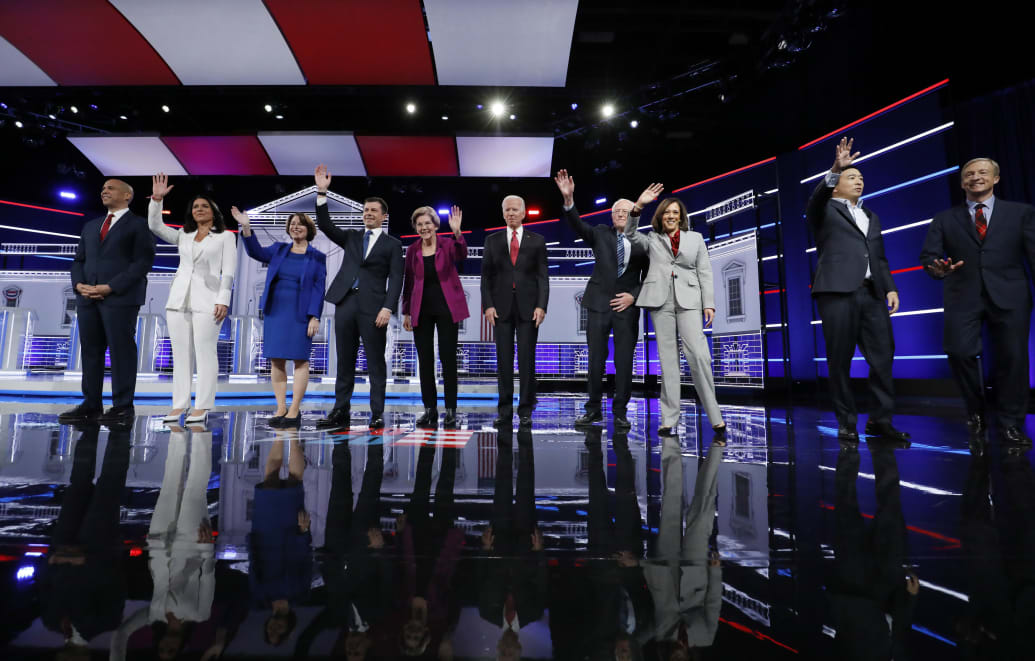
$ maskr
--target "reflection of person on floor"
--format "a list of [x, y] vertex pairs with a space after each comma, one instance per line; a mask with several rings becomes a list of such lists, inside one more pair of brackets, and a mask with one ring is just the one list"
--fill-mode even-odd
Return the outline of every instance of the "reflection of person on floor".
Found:
[[544, 617], [547, 599], [547, 568], [542, 535], [535, 521], [534, 464], [531, 432], [525, 428], [518, 432], [518, 463], [516, 496], [512, 495], [513, 471], [513, 430], [505, 426], [499, 431], [492, 521], [481, 537], [484, 556], [477, 565], [479, 593], [479, 616], [502, 630], [497, 649], [498, 659], [518, 659], [522, 648], [519, 637], [520, 629]]
[[[267, 643], [278, 646], [289, 637], [297, 622], [297, 617], [293, 608], [309, 594], [312, 576], [310, 517], [305, 509], [303, 479], [305, 459], [297, 431], [279, 431], [269, 450], [264, 472], [264, 481], [255, 486], [251, 530], [249, 537], [249, 571], [253, 608], [271, 608], [273, 614], [265, 621], [264, 636]], [[280, 470], [286, 459], [288, 478], [280, 478]], [[289, 453], [285, 458], [285, 444]]]
[[300, 634], [295, 650], [295, 658], [306, 658], [313, 641], [321, 631], [331, 628], [340, 629], [334, 652], [351, 659], [364, 659], [374, 643], [373, 628], [377, 626], [390, 608], [392, 591], [391, 563], [384, 551], [384, 539], [380, 526], [380, 494], [384, 471], [384, 446], [380, 443], [367, 445], [366, 461], [361, 488], [353, 510], [352, 452], [347, 441], [336, 444], [332, 452], [332, 478], [326, 518], [326, 546], [323, 550], [321, 569], [327, 589], [327, 606]]
[[828, 580], [827, 591], [836, 630], [835, 647], [845, 659], [893, 659], [901, 661], [909, 658], [907, 641], [919, 586], [917, 575], [903, 568], [907, 551], [906, 528], [902, 510], [898, 467], [893, 447], [871, 438], [869, 445], [875, 476], [877, 507], [871, 526], [867, 526], [859, 508], [856, 486], [860, 461], [858, 449], [852, 444], [844, 444], [838, 458], [835, 474], [835, 534], [833, 570]]
[[124, 566], [125, 552], [119, 534], [120, 503], [125, 487], [130, 452], [129, 429], [112, 428], [109, 433], [100, 475], [94, 483], [99, 429], [96, 425], [84, 426], [75, 447], [70, 483], [62, 492], [60, 512], [51, 532], [50, 548], [40, 581], [42, 621], [46, 628], [64, 634], [65, 646], [58, 654], [59, 659], [89, 658], [87, 643], [98, 634], [115, 629], [120, 623], [127, 593], [127, 585]]
[[626, 432], [616, 433], [613, 439], [615, 462], [614, 504], [607, 487], [605, 454], [607, 442], [602, 442], [602, 428], [587, 428], [585, 442], [588, 453], [589, 479], [587, 571], [578, 572], [586, 576], [576, 578], [577, 584], [563, 590], [554, 585], [551, 593], [550, 624], [555, 656], [559, 658], [589, 654], [590, 658], [629, 659], [642, 656], [641, 646], [653, 635], [653, 602], [647, 586], [641, 562], [643, 555], [642, 519], [635, 486], [635, 468]]
[[212, 433], [203, 427], [192, 427], [192, 435], [179, 426], [171, 425], [163, 479], [149, 528], [148, 539], [149, 568], [154, 586], [150, 606], [140, 610], [123, 622], [111, 645], [112, 658], [124, 658], [129, 635], [150, 622], [153, 642], [159, 659], [170, 659], [178, 657], [189, 641], [195, 624], [209, 619], [215, 586], [214, 536], [208, 517], [207, 488], [212, 466]]
[[961, 504], [961, 543], [964, 557], [971, 559], [967, 574], [969, 578], [969, 614], [956, 622], [956, 631], [963, 658], [1027, 659], [1031, 656], [1030, 641], [1034, 629], [1035, 574], [1032, 559], [1035, 555], [1035, 478], [1026, 454], [1013, 451], [1003, 457], [1001, 464], [1003, 488], [990, 489], [989, 465], [984, 452], [973, 454]]
[[722, 574], [718, 551], [708, 549], [713, 542], [715, 522], [718, 471], [725, 447], [714, 441], [698, 472], [692, 500], [686, 510], [684, 531], [683, 502], [684, 469], [681, 448], [676, 437], [663, 438], [662, 457], [662, 475], [663, 485], [660, 526], [654, 554], [644, 562], [644, 574], [654, 602], [655, 617], [654, 638], [663, 659], [686, 659], [698, 648], [711, 646], [716, 634], [722, 600]]
[[435, 492], [434, 517], [431, 516], [430, 496], [432, 471], [436, 450], [434, 444], [420, 448], [413, 492], [406, 512], [398, 518], [397, 531], [400, 535], [403, 572], [402, 610], [405, 615], [400, 631], [399, 650], [405, 656], [421, 656], [429, 649], [438, 650], [439, 658], [450, 658], [452, 632], [459, 617], [458, 603], [451, 596], [451, 584], [464, 540], [464, 531], [454, 526], [454, 487], [459, 449], [443, 446], [440, 470]]
[[194, 637], [196, 641], [200, 639], [200, 646], [204, 648], [200, 661], [209, 661], [220, 658], [234, 639], [241, 623], [247, 618], [249, 607], [249, 579], [245, 572], [234, 569], [227, 563], [217, 563], [215, 574], [215, 594], [211, 610], [211, 617], [205, 625], [198, 627]]

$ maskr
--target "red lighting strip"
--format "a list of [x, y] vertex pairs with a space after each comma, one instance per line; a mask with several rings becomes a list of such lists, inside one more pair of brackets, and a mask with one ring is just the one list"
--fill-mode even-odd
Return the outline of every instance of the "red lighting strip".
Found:
[[860, 124], [868, 120], [937, 89], [949, 83], [949, 79], [947, 78], [941, 81], [863, 117], [811, 141], [799, 147], [798, 150], [803, 150], [813, 145], [839, 133], [845, 130]]
[[799, 653], [797, 650], [765, 634], [755, 630], [747, 626], [720, 617], [719, 621], [737, 630], [747, 634], [759, 640], [769, 642], [788, 650], [795, 654]]
[[923, 270], [924, 266], [916, 266], [895, 270], [890, 272], [892, 275], [896, 274], [914, 271]]
[[671, 191], [673, 193], [677, 193], [683, 191], [711, 182], [721, 179], [728, 176], [742, 172], [767, 163], [776, 161], [776, 157], [774, 156], [730, 171]]
[[[961, 542], [959, 539], [947, 536], [937, 532], [907, 524], [906, 528], [911, 531], [942, 541], [947, 542], [950, 546], [945, 548], [960, 548]], [[825, 503], [821, 503], [822, 508], [833, 511], [835, 510], [835, 506]], [[874, 518], [874, 514], [861, 513], [863, 517], [870, 519]]]
[[[416, 234], [411, 235], [403, 235], [397, 238], [416, 238], [421, 235]], [[447, 232], [443, 233], [438, 233], [437, 236], [451, 236], [454, 234], [451, 232]], [[473, 232], [470, 230], [460, 232], [463, 234], [470, 234]]]
[[49, 211], [64, 214], [78, 216], [85, 216], [85, 213], [64, 210], [34, 205], [3, 200], [0, 200], [0, 204], [4, 204], [14, 206], [39, 210]]

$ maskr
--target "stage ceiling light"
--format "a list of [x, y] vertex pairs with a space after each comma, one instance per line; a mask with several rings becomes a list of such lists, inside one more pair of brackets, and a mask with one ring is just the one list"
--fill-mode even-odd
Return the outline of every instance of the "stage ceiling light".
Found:
[[639, 124], [637, 120], [631, 120], [629, 125], [630, 125], [631, 128], [637, 128]]
[[170, 112], [170, 107], [167, 105], [162, 105], [161, 108], [163, 112], [168, 113]]
[[491, 112], [495, 117], [499, 117], [503, 115], [505, 111], [505, 107], [503, 103], [499, 101], [496, 101], [491, 104], [490, 108]]
[[605, 104], [602, 108], [602, 113], [605, 118], [609, 118], [614, 114], [615, 110], [613, 104]]
[[406, 112], [410, 114], [414, 114], [416, 111], [416, 105], [413, 103], [408, 103], [406, 106]]
[[69, 107], [70, 111], [74, 114], [76, 114], [79, 112], [78, 109], [75, 105], [73, 105]]
[[272, 112], [273, 108], [272, 105], [268, 104], [267, 103], [264, 107], [264, 110], [268, 113]]

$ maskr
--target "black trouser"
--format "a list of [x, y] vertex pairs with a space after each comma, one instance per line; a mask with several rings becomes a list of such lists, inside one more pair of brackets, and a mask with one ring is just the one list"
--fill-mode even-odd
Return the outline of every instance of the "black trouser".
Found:
[[894, 391], [892, 375], [894, 352], [894, 341], [889, 313], [885, 301], [878, 296], [871, 282], [867, 282], [851, 293], [825, 293], [816, 295], [817, 306], [821, 319], [826, 348], [829, 379], [835, 414], [840, 426], [853, 429], [857, 426], [857, 413], [851, 389], [850, 375], [853, 356], [857, 345], [870, 368], [869, 387], [877, 402], [877, 408], [871, 415], [871, 420], [890, 423], [894, 408]]
[[588, 389], [589, 399], [585, 406], [586, 412], [600, 412], [602, 407], [602, 395], [609, 336], [613, 330], [614, 338], [615, 391], [611, 412], [616, 415], [625, 415], [631, 393], [633, 358], [638, 337], [639, 321], [639, 308], [631, 306], [620, 312], [613, 311], [601, 312], [588, 310], [587, 340], [589, 353], [588, 362]]
[[375, 326], [376, 315], [360, 312], [358, 295], [353, 289], [335, 309], [335, 326], [337, 357], [337, 372], [335, 386], [335, 408], [350, 408], [355, 382], [356, 363], [359, 344], [362, 340], [369, 376], [371, 417], [379, 417], [384, 410], [387, 375], [385, 356], [387, 327], [379, 328]]
[[64, 494], [60, 511], [52, 531], [51, 543], [54, 547], [80, 545], [91, 551], [102, 551], [119, 542], [120, 505], [125, 487], [129, 465], [130, 445], [130, 430], [110, 429], [100, 475], [94, 483], [99, 427], [92, 426], [84, 429], [76, 443], [69, 486]]
[[86, 406], [96, 409], [102, 408], [102, 400], [105, 365], [105, 350], [110, 349], [112, 400], [113, 406], [132, 406], [137, 374], [137, 349], [135, 334], [139, 306], [121, 306], [96, 304], [78, 305], [77, 311], [82, 361], [82, 373], [81, 386]]
[[983, 322], [987, 324], [993, 350], [999, 419], [1000, 424], [1006, 426], [1022, 426], [1027, 410], [1029, 385], [1028, 340], [1031, 310], [1029, 306], [1012, 309], [999, 308], [983, 293], [981, 307], [971, 309], [946, 306], [944, 346], [969, 414], [984, 414], [983, 381], [978, 355], [983, 354], [981, 333]]
[[606, 448], [602, 447], [601, 432], [600, 428], [586, 432], [586, 443], [589, 454], [589, 498], [587, 522], [588, 526], [588, 547], [595, 555], [607, 557], [616, 552], [631, 550], [638, 559], [643, 554], [642, 521], [635, 490], [635, 468], [626, 434], [615, 435], [613, 447], [616, 461], [613, 521], [608, 504], [610, 496], [607, 484], [604, 456]]
[[518, 300], [514, 293], [509, 317], [505, 320], [497, 319], [495, 326], [495, 340], [497, 356], [498, 382], [499, 393], [498, 408], [502, 414], [513, 410], [513, 378], [514, 338], [516, 329], [517, 341], [520, 389], [518, 416], [530, 416], [535, 407], [536, 401], [535, 353], [538, 334], [538, 329], [532, 320], [521, 320], [518, 316]]
[[452, 409], [457, 408], [457, 349], [459, 324], [453, 322], [450, 313], [444, 313], [432, 315], [422, 313], [413, 331], [419, 366], [419, 376], [423, 403], [426, 408], [437, 408], [437, 382], [435, 378], [434, 339], [435, 329], [438, 328], [439, 349], [444, 385], [444, 394], [445, 408]]

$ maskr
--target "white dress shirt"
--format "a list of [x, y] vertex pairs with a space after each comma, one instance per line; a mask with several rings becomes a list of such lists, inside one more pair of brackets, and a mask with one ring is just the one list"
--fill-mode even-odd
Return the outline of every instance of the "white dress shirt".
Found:
[[[110, 213], [113, 217], [109, 225], [108, 231], [110, 232], [121, 217], [125, 215], [130, 209], [127, 207], [113, 212], [109, 210], [108, 214], [105, 214], [105, 219]], [[103, 227], [103, 220], [102, 225]]]
[[[869, 224], [868, 216], [863, 212], [861, 199], [855, 204], [844, 198], [832, 197], [831, 199], [844, 205], [857, 226], [864, 236], [868, 236]], [[827, 187], [835, 188], [840, 178], [840, 173], [829, 172], [825, 180]], [[865, 278], [870, 279], [872, 275], [869, 263], [867, 259], [867, 268]]]
[[[364, 234], [367, 230], [373, 232], [368, 242], [366, 251], [363, 257], [365, 260], [370, 251], [382, 232], [384, 231], [383, 226], [375, 229], [364, 229]], [[324, 195], [317, 195], [316, 205], [319, 206], [327, 204], [327, 197]]]
[[509, 252], [509, 247], [512, 240], [512, 234], [516, 232], [518, 241], [518, 245], [520, 246], [523, 236], [523, 226], [519, 226], [516, 230], [514, 230], [507, 226], [507, 246]]

